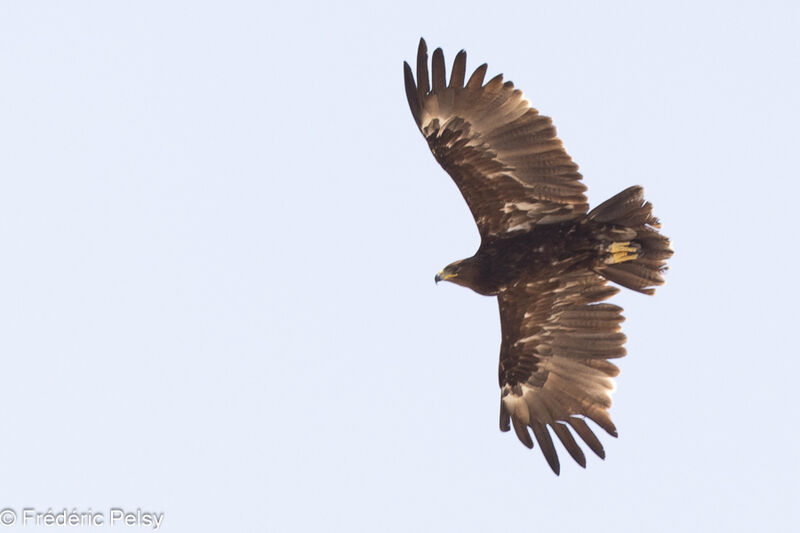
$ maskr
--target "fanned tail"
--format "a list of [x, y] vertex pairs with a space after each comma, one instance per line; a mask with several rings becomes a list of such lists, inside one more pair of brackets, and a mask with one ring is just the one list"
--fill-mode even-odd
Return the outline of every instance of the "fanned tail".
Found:
[[619, 193], [596, 207], [586, 215], [586, 222], [599, 224], [601, 228], [599, 238], [610, 242], [607, 251], [605, 262], [596, 267], [596, 272], [609, 280], [627, 288], [646, 294], [652, 294], [656, 291], [653, 287], [665, 283], [662, 274], [667, 268], [666, 260], [673, 255], [669, 238], [659, 233], [660, 223], [652, 213], [652, 204], [644, 200], [644, 192], [641, 186], [633, 186]]

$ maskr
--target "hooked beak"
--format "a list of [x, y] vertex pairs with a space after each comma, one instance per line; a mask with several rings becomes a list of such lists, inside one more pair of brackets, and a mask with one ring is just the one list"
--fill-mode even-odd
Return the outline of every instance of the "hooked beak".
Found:
[[436, 274], [435, 279], [435, 283], [437, 283], [441, 281], [446, 281], [451, 279], [457, 276], [457, 274], [453, 273], [447, 273], [443, 270]]

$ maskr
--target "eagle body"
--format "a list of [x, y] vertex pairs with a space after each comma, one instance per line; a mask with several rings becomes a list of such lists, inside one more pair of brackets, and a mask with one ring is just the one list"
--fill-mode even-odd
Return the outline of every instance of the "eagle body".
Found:
[[524, 445], [532, 449], [535, 439], [553, 472], [561, 472], [553, 435], [580, 466], [585, 467], [587, 460], [576, 436], [601, 459], [606, 455], [588, 420], [616, 438], [617, 432], [608, 412], [619, 369], [610, 360], [625, 356], [622, 308], [606, 301], [620, 290], [609, 282], [646, 294], [654, 294], [654, 287], [662, 284], [667, 259], [673, 254], [669, 239], [659, 232], [660, 225], [640, 186], [631, 186], [590, 210], [580, 172], [563, 146], [549, 117], [539, 114], [513, 84], [499, 75], [484, 83], [487, 65], [481, 65], [467, 78], [465, 51], [456, 54], [448, 82], [442, 49], [434, 50], [429, 71], [427, 45], [421, 38], [416, 59], [416, 79], [409, 63], [404, 63], [404, 82], [410, 110], [434, 157], [454, 180], [474, 217], [482, 241], [475, 256], [451, 263], [436, 275], [436, 281], [449, 281], [498, 299], [501, 328], [499, 372], [501, 431], [513, 430]]
[[[538, 278], [558, 276], [573, 269], [583, 269], [603, 264], [608, 255], [605, 251], [610, 243], [600, 238], [608, 227], [603, 225], [582, 221], [539, 225], [528, 231], [521, 231], [498, 236], [490, 236], [484, 239], [475, 255], [457, 262], [458, 276], [448, 280], [486, 296], [494, 296], [518, 285], [525, 284]], [[449, 266], [445, 270], [454, 268]]]

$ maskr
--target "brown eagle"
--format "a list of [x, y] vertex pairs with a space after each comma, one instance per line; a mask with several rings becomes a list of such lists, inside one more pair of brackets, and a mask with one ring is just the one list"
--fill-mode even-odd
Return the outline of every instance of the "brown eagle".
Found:
[[422, 38], [419, 43], [415, 80], [410, 66], [404, 62], [405, 88], [412, 115], [437, 161], [451, 175], [470, 208], [482, 239], [475, 256], [451, 263], [436, 275], [435, 281], [449, 281], [498, 299], [502, 333], [499, 364], [500, 406], [500, 430], [509, 431], [512, 426], [523, 445], [533, 448], [529, 427], [551, 468], [557, 475], [561, 468], [550, 430], [582, 468], [587, 461], [570, 428], [602, 459], [606, 453], [585, 419], [590, 419], [615, 438], [618, 434], [608, 412], [619, 369], [608, 360], [625, 356], [621, 308], [604, 301], [618, 292], [608, 281], [645, 294], [654, 294], [653, 286], [663, 284], [662, 273], [672, 252], [669, 239], [658, 232], [659, 224], [640, 186], [630, 187], [590, 211], [578, 167], [564, 149], [550, 118], [539, 114], [513, 85], [499, 75], [484, 84], [487, 64], [480, 65], [466, 81], [466, 51], [457, 53], [448, 84], [442, 49], [434, 50], [429, 79], [427, 45]]

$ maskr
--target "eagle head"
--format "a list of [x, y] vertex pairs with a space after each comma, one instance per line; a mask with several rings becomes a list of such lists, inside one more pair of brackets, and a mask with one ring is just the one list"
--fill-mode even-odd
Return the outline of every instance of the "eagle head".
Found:
[[435, 282], [444, 281], [449, 281], [456, 284], [471, 288], [478, 273], [477, 265], [471, 259], [462, 259], [454, 262], [448, 265], [435, 275]]
[[488, 295], [492, 295], [497, 294], [497, 289], [492, 281], [491, 276], [486, 276], [489, 271], [488, 265], [482, 257], [478, 256], [474, 256], [469, 258], [456, 261], [450, 264], [435, 275], [435, 282], [444, 281], [449, 281], [458, 285], [471, 289], [479, 294]]
[[450, 281], [456, 283], [458, 283], [457, 279], [461, 273], [461, 266], [464, 260], [460, 260], [446, 266], [445, 268], [438, 272], [435, 276], [435, 283], [439, 283], [441, 281]]

